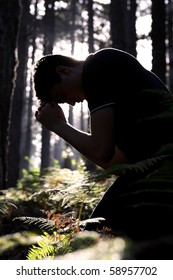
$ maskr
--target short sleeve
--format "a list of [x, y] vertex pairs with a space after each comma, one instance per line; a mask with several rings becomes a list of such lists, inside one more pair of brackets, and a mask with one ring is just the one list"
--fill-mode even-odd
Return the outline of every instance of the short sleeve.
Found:
[[112, 83], [110, 82], [110, 78], [109, 74], [105, 70], [107, 66], [105, 62], [102, 58], [98, 57], [99, 58], [92, 58], [87, 61], [84, 66], [83, 73], [83, 84], [87, 102], [88, 102], [88, 106], [91, 113], [96, 112], [95, 111], [108, 106], [112, 106], [116, 104], [115, 90], [113, 91], [112, 87]]

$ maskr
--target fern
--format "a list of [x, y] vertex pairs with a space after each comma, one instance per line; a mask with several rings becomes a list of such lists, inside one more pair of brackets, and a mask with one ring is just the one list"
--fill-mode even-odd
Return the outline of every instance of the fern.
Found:
[[10, 208], [17, 208], [16, 205], [10, 202], [6, 201], [0, 201], [0, 213], [4, 215], [6, 215], [8, 212]]
[[89, 176], [88, 180], [91, 181], [100, 182], [98, 181], [104, 180], [112, 176], [113, 174], [118, 176], [127, 174], [128, 171], [129, 175], [134, 173], [135, 174], [140, 175], [145, 173], [150, 172], [155, 168], [157, 164], [161, 163], [163, 159], [164, 159], [168, 156], [166, 155], [162, 155], [155, 157], [151, 158], [132, 164], [121, 164], [115, 165], [111, 167], [104, 171], [101, 171], [101, 173], [96, 173]]
[[[35, 260], [39, 259], [40, 260], [45, 258], [50, 257], [53, 259], [55, 255], [60, 254], [60, 255], [65, 254], [69, 252], [71, 252], [72, 249], [70, 245], [71, 243], [72, 235], [76, 232], [75, 230], [78, 226], [78, 222], [76, 219], [76, 221], [73, 225], [73, 227], [61, 229], [58, 230], [53, 232], [53, 234], [50, 234], [46, 232], [44, 232], [42, 236], [40, 242], [39, 240], [36, 247], [36, 245], [32, 245], [28, 252], [27, 257], [28, 260]], [[80, 226], [84, 226], [88, 223], [99, 222], [105, 218], [94, 218], [92, 219], [88, 219], [84, 221], [80, 221], [79, 224]]]
[[55, 246], [51, 243], [55, 241], [55, 236], [50, 235], [46, 232], [43, 233], [45, 234], [41, 236], [41, 241], [39, 241], [37, 246], [35, 245], [33, 245], [31, 249], [30, 248], [27, 257], [28, 260], [35, 260], [39, 259], [40, 260], [49, 256], [53, 256], [55, 254], [56, 250]]
[[30, 224], [38, 225], [40, 229], [48, 230], [52, 230], [55, 229], [55, 225], [54, 221], [43, 218], [35, 217], [29, 217], [25, 216], [27, 217], [17, 217], [13, 219], [13, 221], [15, 220], [19, 220], [23, 222], [23, 223]]
[[106, 220], [104, 218], [100, 217], [101, 218], [98, 217], [96, 218], [92, 218], [84, 220], [79, 222], [79, 226], [86, 226], [87, 223], [99, 223], [101, 221]]

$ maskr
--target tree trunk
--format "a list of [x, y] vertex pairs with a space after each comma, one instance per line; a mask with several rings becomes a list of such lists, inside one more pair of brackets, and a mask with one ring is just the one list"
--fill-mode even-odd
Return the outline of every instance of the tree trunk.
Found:
[[[88, 8], [87, 6], [88, 10], [88, 39], [89, 37], [88, 41], [89, 45], [88, 47], [89, 53], [93, 53], [95, 51], [94, 46], [94, 23], [93, 18], [94, 14], [93, 7], [93, 0], [88, 0]], [[83, 160], [84, 159], [87, 170], [95, 170], [96, 166], [95, 164], [86, 158], [82, 156]], [[89, 124], [89, 120], [88, 118], [88, 122]]]
[[111, 30], [112, 46], [118, 49], [126, 51], [130, 53], [135, 56], [136, 56], [136, 7], [136, 1], [132, 0], [118, 0], [116, 1], [112, 0], [110, 6], [110, 12]]
[[9, 139], [10, 145], [9, 143], [8, 160], [8, 172], [7, 185], [8, 187], [15, 186], [20, 176], [20, 147], [22, 131], [21, 132], [22, 114], [24, 102], [24, 97], [26, 82], [26, 68], [28, 53], [27, 54], [28, 46], [28, 24], [29, 8], [30, 0], [22, 0], [22, 11], [20, 31], [19, 36], [18, 55], [19, 61], [19, 65], [17, 70], [17, 74], [16, 85], [12, 102], [11, 122], [10, 123]]
[[[53, 50], [54, 40], [55, 33], [54, 35], [55, 27], [55, 23], [54, 18], [55, 20], [54, 9], [54, 0], [46, 0], [45, 3], [46, 12], [44, 20], [44, 31], [45, 29], [44, 38], [44, 55], [51, 54]], [[44, 171], [44, 169], [48, 168], [50, 165], [50, 144], [51, 134], [49, 130], [47, 128], [43, 127], [42, 128], [42, 139], [41, 158], [41, 173], [45, 172]]]
[[125, 43], [126, 45], [125, 50], [136, 57], [137, 56], [136, 45], [137, 38], [136, 33], [136, 14], [137, 6], [136, 1], [132, 0], [128, 0], [130, 1], [127, 1], [127, 4], [124, 15], [125, 27], [124, 29], [125, 33]]
[[166, 50], [165, 41], [166, 37], [165, 30], [165, 1], [163, 0], [153, 0], [152, 3], [152, 30], [151, 34], [152, 44], [152, 54], [153, 58], [152, 65], [152, 71], [160, 77], [165, 84], [166, 82]]
[[124, 12], [123, 12], [126, 6], [126, 0], [116, 0], [118, 1], [111, 0], [110, 9], [110, 14], [111, 30], [112, 46], [118, 49], [125, 50], [125, 46], [124, 29], [124, 22], [123, 20], [124, 16]]
[[95, 52], [94, 51], [94, 27], [93, 18], [94, 14], [93, 7], [93, 0], [88, 0], [88, 34], [89, 40], [88, 38], [89, 48], [89, 53]]
[[172, 0], [169, 0], [168, 4], [167, 5], [167, 19], [168, 23], [167, 28], [168, 46], [168, 50], [169, 64], [169, 71], [168, 82], [168, 86], [170, 91], [173, 92], [173, 36], [172, 32], [173, 28], [173, 4]]
[[21, 132], [25, 135], [24, 136], [22, 140], [23, 144], [22, 151], [21, 156], [22, 154], [21, 163], [21, 168], [24, 169], [29, 170], [30, 166], [30, 160], [29, 162], [31, 155], [31, 148], [32, 130], [32, 110], [33, 98], [33, 94], [32, 90], [29, 91], [29, 95], [27, 98], [27, 104], [25, 104], [25, 111], [26, 109], [25, 115], [26, 119], [24, 128]]
[[0, 57], [1, 61], [0, 74], [0, 96], [1, 100], [0, 107], [0, 188], [6, 188], [7, 174], [7, 162], [8, 138], [8, 133], [10, 117], [11, 103], [13, 96], [15, 85], [17, 65], [17, 51], [18, 37], [20, 18], [21, 4], [19, 0], [14, 1], [8, 0], [0, 0], [0, 29], [1, 33], [0, 40]]

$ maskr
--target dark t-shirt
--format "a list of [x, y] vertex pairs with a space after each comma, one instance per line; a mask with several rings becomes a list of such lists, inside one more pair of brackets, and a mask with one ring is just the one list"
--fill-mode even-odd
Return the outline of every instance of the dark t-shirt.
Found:
[[135, 162], [153, 156], [163, 144], [173, 143], [173, 101], [172, 96], [159, 78], [151, 72], [146, 70], [133, 56], [125, 52], [112, 48], [99, 51], [89, 57], [84, 64], [83, 71], [83, 86], [89, 109], [91, 114], [104, 107], [109, 106], [113, 106], [115, 113], [115, 134], [116, 144], [125, 154], [130, 162]]

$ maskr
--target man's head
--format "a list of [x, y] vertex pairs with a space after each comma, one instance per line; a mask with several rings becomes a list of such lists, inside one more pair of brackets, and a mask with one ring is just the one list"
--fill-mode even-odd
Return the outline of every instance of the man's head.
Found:
[[[56, 101], [54, 102], [62, 103], [66, 102], [72, 104], [68, 102], [68, 91], [74, 92], [73, 85], [76, 81], [73, 82], [71, 81], [77, 79], [77, 75], [74, 75], [75, 71], [77, 74], [77, 71], [72, 69], [79, 69], [83, 62], [74, 59], [70, 57], [59, 55], [48, 55], [41, 58], [37, 63], [34, 70], [33, 80], [36, 93], [36, 95], [41, 102]], [[67, 96], [67, 100], [63, 99]], [[70, 93], [70, 95], [72, 94], [74, 93]]]

